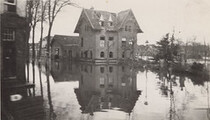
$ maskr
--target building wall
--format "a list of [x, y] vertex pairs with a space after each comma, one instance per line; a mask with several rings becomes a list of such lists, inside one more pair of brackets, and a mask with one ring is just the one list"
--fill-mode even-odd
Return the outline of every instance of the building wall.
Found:
[[[96, 38], [96, 51], [95, 55], [96, 55], [95, 59], [103, 60], [107, 60], [107, 58], [110, 59], [114, 59], [116, 60], [118, 56], [117, 57], [117, 53], [118, 37], [117, 32], [109, 32], [104, 30], [100, 30], [102, 31], [95, 32]], [[100, 37], [101, 37], [104, 36], [105, 38], [105, 43], [104, 47], [101, 47], [100, 44]], [[113, 52], [113, 58], [109, 58], [109, 52]], [[102, 52], [106, 53], [104, 54], [104, 58], [101, 58], [100, 55], [101, 51]], [[115, 39], [111, 41], [110, 42], [109, 37], [113, 37]]]
[[[6, 28], [10, 28], [14, 30], [15, 30], [15, 40], [14, 42], [16, 51], [15, 52], [15, 58], [14, 56], [16, 63], [16, 76], [18, 81], [25, 82], [25, 67], [26, 49], [26, 34], [25, 29], [26, 23], [26, 19], [17, 15], [18, 14], [3, 13], [5, 14], [1, 14], [1, 30], [5, 29]], [[2, 41], [2, 46], [5, 42], [6, 45], [6, 42], [4, 41]], [[1, 56], [4, 52], [4, 50], [2, 50], [2, 53]], [[4, 70], [3, 66], [2, 65], [2, 70]], [[1, 60], [4, 59], [3, 57]], [[4, 64], [3, 62], [2, 64]]]
[[[16, 4], [16, 14], [20, 16], [21, 17], [26, 17], [26, 0], [15, 0]], [[5, 0], [0, 0], [0, 14], [4, 13], [5, 12], [4, 7]]]
[[[63, 57], [67, 58], [71, 58], [71, 57], [75, 59], [75, 58], [79, 58], [79, 56], [80, 52], [78, 51], [80, 51], [79, 46], [64, 46], [63, 48], [63, 52], [61, 53], [65, 53], [63, 55]], [[70, 56], [70, 52], [69, 54], [70, 50], [72, 52], [72, 56]]]
[[[75, 59], [79, 58], [79, 54], [80, 48], [79, 46], [64, 46], [62, 45], [56, 41], [54, 43], [53, 41], [52, 48], [52, 59], [55, 59], [56, 51], [56, 49], [59, 49], [59, 59]], [[72, 52], [72, 56], [69, 56], [69, 51], [71, 50]]]
[[[135, 55], [136, 55], [137, 47], [137, 30], [136, 30], [137, 28], [134, 23], [134, 20], [132, 19], [128, 20], [127, 19], [124, 25], [122, 30], [121, 28], [118, 33], [119, 37], [119, 44], [118, 48], [119, 50], [118, 55], [121, 60], [122, 58], [122, 53], [125, 52], [125, 57], [123, 58], [132, 58], [134, 54]], [[125, 38], [126, 38], [126, 47], [122, 47], [122, 39]], [[125, 30], [126, 26], [129, 27], [127, 26], [131, 26], [131, 31], [127, 30], [126, 32]], [[129, 45], [129, 41], [131, 40], [135, 41], [133, 43], [133, 45]], [[133, 53], [133, 54], [131, 53], [132, 51]], [[128, 18], [130, 18], [129, 16]]]
[[[88, 51], [88, 58], [84, 58], [87, 59], [91, 59], [90, 56], [90, 51], [92, 51], [92, 59], [94, 59], [96, 55], [95, 52], [96, 52], [95, 45], [96, 45], [95, 42], [95, 32], [91, 27], [89, 23], [86, 19], [87, 19], [85, 15], [83, 20], [82, 24], [83, 23], [80, 27], [80, 31], [79, 35], [80, 39], [80, 45], [81, 49], [80, 58], [83, 59], [85, 55], [84, 54], [85, 51]], [[83, 40], [83, 46], [81, 46], [82, 42], [82, 38]], [[81, 54], [83, 53], [83, 58]]]

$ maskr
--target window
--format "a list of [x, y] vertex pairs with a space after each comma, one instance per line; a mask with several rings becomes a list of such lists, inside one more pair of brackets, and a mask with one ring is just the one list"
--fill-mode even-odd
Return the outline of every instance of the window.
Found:
[[124, 66], [122, 66], [122, 72], [124, 72]]
[[105, 69], [104, 71], [104, 67], [100, 67], [100, 72], [103, 73], [104, 73]]
[[131, 26], [129, 26], [128, 31], [131, 32]]
[[59, 62], [55, 62], [56, 69], [59, 70], [60, 65]]
[[125, 31], [128, 31], [128, 26], [126, 24], [125, 29]]
[[109, 52], [109, 58], [113, 58], [113, 52]]
[[71, 59], [72, 55], [72, 50], [69, 50], [69, 56]]
[[84, 42], [82, 37], [81, 39], [81, 47], [83, 47]]
[[102, 53], [101, 51], [100, 56], [101, 57], [103, 58], [105, 56], [103, 51]]
[[113, 67], [109, 67], [109, 71], [110, 73], [113, 72]]
[[6, 28], [8, 29], [4, 29], [2, 35], [3, 41], [15, 41], [15, 31], [16, 30], [12, 29]]
[[112, 26], [113, 26], [113, 22], [109, 22], [109, 25]]
[[90, 51], [90, 57], [92, 60], [92, 51]]
[[88, 72], [88, 66], [86, 64], [84, 67], [84, 70], [87, 74]]
[[126, 47], [126, 38], [122, 38], [122, 47]]
[[105, 38], [106, 37], [102, 36], [100, 38], [100, 47], [105, 47]]
[[4, 4], [4, 8], [5, 12], [16, 12], [16, 0], [5, 0]]
[[113, 78], [109, 77], [108, 78], [108, 84], [111, 89], [113, 86]]
[[88, 51], [86, 51], [84, 52], [85, 58], [88, 58]]
[[59, 48], [56, 48], [55, 51], [55, 55], [59, 55]]
[[83, 58], [83, 51], [81, 51], [81, 58]]
[[100, 39], [101, 40], [105, 40], [105, 36], [101, 36]]
[[105, 41], [104, 40], [100, 40], [100, 47], [105, 47]]
[[125, 56], [125, 52], [122, 52], [122, 58], [126, 57]]
[[81, 75], [81, 85], [83, 85], [83, 75]]
[[100, 77], [100, 87], [104, 87], [105, 83], [105, 78], [104, 77]]
[[103, 28], [104, 26], [104, 21], [100, 21], [99, 23]]
[[109, 37], [109, 41], [113, 41], [114, 39], [114, 37]]
[[64, 56], [67, 55], [67, 50], [64, 50]]
[[126, 41], [122, 41], [122, 47], [126, 47]]

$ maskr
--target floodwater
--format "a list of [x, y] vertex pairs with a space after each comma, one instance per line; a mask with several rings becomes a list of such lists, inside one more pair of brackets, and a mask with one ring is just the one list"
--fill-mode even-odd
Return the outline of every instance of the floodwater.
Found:
[[[39, 66], [37, 65], [34, 66], [35, 80], [33, 81], [32, 66], [30, 63], [29, 82], [31, 83], [35, 83], [35, 87], [27, 91], [27, 95], [32, 97], [31, 103], [32, 104], [21, 108], [31, 112], [31, 114], [19, 111], [16, 119], [21, 119], [26, 118], [29, 120], [74, 120], [210, 120], [209, 95], [209, 89], [210, 85], [209, 82], [200, 77], [191, 77], [183, 75], [175, 75], [167, 73], [165, 70], [151, 70], [146, 67], [139, 69], [135, 69], [131, 66], [121, 65], [98, 65], [83, 63], [76, 63], [61, 61], [55, 62], [51, 61], [49, 70], [46, 70], [45, 64]], [[23, 116], [20, 114], [30, 114]], [[12, 110], [14, 114], [16, 111]]]

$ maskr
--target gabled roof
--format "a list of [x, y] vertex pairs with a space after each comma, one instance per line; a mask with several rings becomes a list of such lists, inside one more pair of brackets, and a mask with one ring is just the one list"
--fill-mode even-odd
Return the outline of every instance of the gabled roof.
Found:
[[[119, 12], [118, 14], [105, 11], [96, 10], [90, 9], [83, 9], [83, 10], [80, 17], [75, 29], [74, 33], [79, 33], [79, 28], [81, 24], [81, 23], [84, 16], [88, 21], [89, 22], [92, 29], [96, 30], [100, 30], [104, 28], [107, 30], [113, 31], [117, 31], [118, 30], [122, 27], [126, 20], [129, 16], [130, 15], [132, 15], [134, 17], [136, 24], [139, 33], [142, 33], [142, 31], [139, 26], [131, 9]], [[104, 27], [103, 27], [99, 24], [100, 18], [103, 18], [104, 20]], [[110, 18], [111, 17], [113, 24], [113, 26], [109, 26]]]
[[79, 36], [74, 36], [60, 35], [54, 35], [53, 40], [52, 38], [52, 43], [50, 44], [52, 44], [56, 41], [57, 42], [63, 46], [75, 46], [79, 45]]

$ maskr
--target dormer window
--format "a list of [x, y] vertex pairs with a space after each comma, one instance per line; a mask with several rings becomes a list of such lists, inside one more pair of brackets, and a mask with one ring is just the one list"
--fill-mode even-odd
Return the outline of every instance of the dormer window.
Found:
[[103, 28], [104, 26], [104, 21], [100, 21], [99, 23]]
[[103, 28], [104, 24], [104, 20], [103, 15], [101, 15], [99, 21], [99, 23]]
[[4, 11], [7, 12], [16, 12], [16, 0], [5, 0], [4, 3]]
[[109, 26], [113, 26], [113, 21], [111, 15], [110, 14], [109, 18], [108, 22], [109, 20]]
[[109, 25], [112, 26], [113, 26], [113, 22], [109, 22]]

